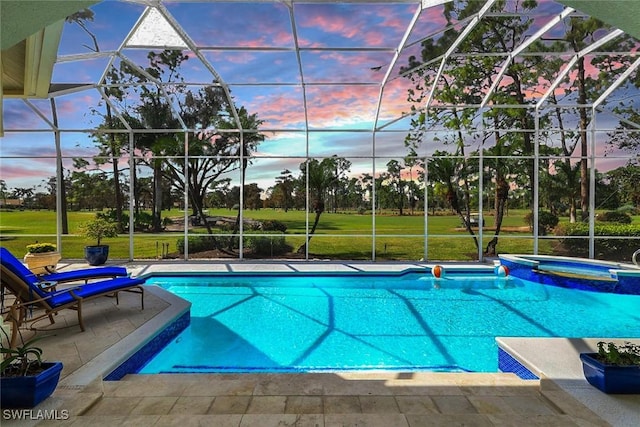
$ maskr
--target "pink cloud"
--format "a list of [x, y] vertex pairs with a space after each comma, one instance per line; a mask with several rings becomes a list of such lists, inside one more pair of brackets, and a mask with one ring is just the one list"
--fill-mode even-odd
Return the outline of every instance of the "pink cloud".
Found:
[[377, 87], [329, 86], [331, 87], [310, 87], [307, 93], [308, 99], [308, 110], [314, 127], [320, 127], [325, 125], [329, 127], [335, 126], [334, 122], [346, 122], [355, 123], [364, 121], [369, 122], [373, 119], [379, 90]]
[[3, 110], [4, 114], [4, 126], [5, 130], [16, 129], [46, 129], [50, 127], [47, 124], [21, 101], [15, 100], [6, 100]]
[[[8, 182], [9, 188], [13, 185], [22, 186], [28, 186], [27, 182], [34, 184], [46, 179], [55, 174], [55, 159], [34, 158], [26, 160], [22, 159], [17, 159], [10, 162], [2, 161], [2, 171], [0, 178]], [[10, 184], [10, 180], [15, 180], [19, 183]]]
[[[306, 7], [297, 14], [302, 46], [307, 47], [312, 43], [321, 44], [317, 41], [324, 39], [323, 35], [338, 36], [350, 41], [351, 46], [355, 43], [362, 46], [386, 46], [395, 47], [403, 34], [415, 5], [407, 5], [406, 12], [400, 11], [395, 7], [390, 7], [382, 5], [351, 5], [347, 7], [329, 6], [315, 6]], [[314, 41], [308, 41], [312, 36]]]
[[[380, 125], [390, 120], [394, 120], [410, 113], [410, 105], [406, 100], [406, 93], [403, 91], [391, 88], [389, 91], [385, 91], [380, 111]], [[415, 106], [418, 108], [421, 106]]]
[[303, 27], [322, 29], [323, 32], [343, 35], [349, 38], [354, 36], [359, 33], [360, 29], [352, 25], [352, 24], [345, 16], [338, 14], [327, 14], [323, 15], [305, 16], [305, 19], [298, 24]]
[[373, 46], [377, 46], [384, 45], [386, 40], [389, 38], [383, 33], [381, 32], [371, 32], [373, 33], [368, 33], [364, 35], [364, 42], [368, 45]]
[[210, 51], [205, 53], [205, 55], [210, 61], [215, 68], [219, 68], [226, 63], [242, 64], [246, 64], [248, 62], [252, 62], [256, 59], [256, 55], [254, 53], [247, 51], [237, 51], [233, 52], [225, 51]]
[[381, 15], [382, 21], [381, 26], [394, 29], [396, 33], [400, 34], [404, 33], [407, 27], [408, 21], [404, 19], [401, 19], [396, 16], [389, 16]]
[[274, 34], [272, 34], [271, 41], [273, 45], [280, 46], [293, 46], [293, 39], [291, 31], [279, 31]]
[[253, 99], [249, 107], [254, 111], [259, 112], [259, 118], [265, 121], [265, 127], [289, 127], [293, 125], [303, 126], [304, 122], [304, 114], [300, 107], [300, 99], [297, 95], [285, 94], [282, 93], [278, 94], [272, 94], [268, 96], [260, 96]]

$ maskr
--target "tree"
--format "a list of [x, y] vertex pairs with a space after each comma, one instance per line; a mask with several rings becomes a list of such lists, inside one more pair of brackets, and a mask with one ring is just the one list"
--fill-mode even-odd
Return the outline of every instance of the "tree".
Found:
[[[428, 174], [429, 179], [439, 183], [443, 183], [446, 187], [446, 199], [449, 206], [462, 220], [467, 230], [472, 237], [477, 248], [479, 247], [479, 243], [471, 227], [470, 216], [470, 211], [465, 216], [462, 211], [459, 200], [458, 188], [455, 183], [460, 179], [460, 172], [464, 166], [463, 162], [459, 157], [451, 155], [448, 152], [436, 151], [433, 156], [428, 162]], [[466, 210], [470, 210], [468, 203]]]
[[[108, 131], [115, 128], [124, 129], [124, 124], [114, 117], [109, 103], [105, 102], [105, 112], [102, 116], [104, 121], [92, 135], [100, 148], [99, 156], [95, 160], [97, 164], [102, 164], [109, 160], [112, 166], [114, 190], [114, 206], [118, 232], [122, 232], [124, 198], [120, 186], [119, 161], [121, 157], [123, 148], [128, 147], [128, 139], [126, 134], [117, 134]], [[78, 24], [90, 37], [92, 41], [92, 46], [84, 45], [94, 52], [100, 52], [97, 37], [87, 28], [86, 21], [93, 21], [94, 13], [89, 9], [84, 9], [66, 18], [66, 22]], [[105, 85], [104, 90], [105, 96], [115, 99], [122, 103], [125, 93], [118, 85], [121, 74], [112, 68], [105, 76]], [[102, 114], [94, 109], [93, 114]], [[55, 113], [55, 105], [52, 98], [52, 103]], [[102, 133], [100, 129], [108, 132]]]
[[97, 166], [92, 166], [85, 158], [73, 158], [73, 171], [70, 178], [71, 185], [68, 197], [73, 209], [77, 210], [86, 209], [103, 209], [109, 207], [109, 201], [114, 199], [115, 186], [113, 184], [113, 180], [108, 178], [108, 174], [103, 171]]
[[621, 203], [628, 204], [636, 208], [636, 209], [640, 208], [640, 188], [637, 183], [640, 183], [640, 166], [637, 161], [630, 161], [627, 165], [619, 167], [607, 173], [606, 176], [610, 183], [611, 191], [615, 192], [619, 195]]
[[[188, 56], [179, 51], [165, 50], [159, 53], [153, 52], [148, 53], [149, 65], [142, 73], [122, 63], [121, 73], [128, 74], [134, 89], [139, 92], [140, 104], [131, 109], [133, 114], [125, 116], [134, 127], [142, 129], [179, 129], [184, 124], [187, 128], [188, 148], [184, 142], [185, 135], [173, 132], [136, 134], [136, 145], [142, 152], [147, 165], [153, 168], [154, 230], [161, 228], [160, 213], [162, 209], [162, 177], [168, 178], [177, 189], [187, 191], [194, 215], [204, 219], [205, 202], [209, 192], [214, 192], [219, 186], [228, 184], [228, 178], [224, 175], [237, 169], [241, 169], [241, 179], [243, 183], [251, 153], [265, 137], [257, 131], [262, 122], [255, 114], [249, 114], [245, 108], [236, 109], [229, 101], [223, 88], [217, 85], [205, 86], [196, 91], [186, 89], [180, 74], [180, 68]], [[148, 81], [147, 75], [166, 84], [176, 102], [169, 103], [166, 90]], [[203, 221], [209, 234], [213, 233], [210, 223]], [[239, 227], [240, 211], [235, 226]], [[188, 162], [183, 161], [188, 153]], [[177, 112], [172, 104], [177, 104]], [[177, 115], [181, 117], [182, 123], [178, 120]], [[217, 247], [216, 239], [212, 240]]]
[[580, 195], [580, 187], [579, 182], [580, 178], [579, 169], [579, 164], [573, 164], [565, 158], [546, 163], [546, 167], [541, 167], [540, 180], [539, 178], [540, 187], [545, 190], [540, 192], [540, 196], [541, 204], [546, 205], [552, 214], [559, 216], [561, 212], [568, 207], [571, 221], [575, 222], [575, 216], [576, 208]]
[[[575, 223], [577, 219], [577, 200], [575, 192], [580, 192], [580, 168], [574, 168], [572, 164], [572, 155], [577, 147], [578, 139], [578, 132], [571, 129], [566, 129], [564, 122], [564, 116], [561, 108], [555, 108], [545, 120], [548, 124], [555, 123], [560, 130], [559, 134], [560, 146], [560, 152], [550, 149], [547, 150], [549, 154], [562, 156], [563, 165], [557, 167], [560, 172], [564, 173], [566, 185], [569, 190], [556, 195], [562, 198], [569, 197], [568, 203], [570, 222]], [[551, 82], [556, 74], [564, 64], [561, 58], [549, 60], [543, 60], [535, 66], [540, 70], [541, 76]], [[554, 90], [549, 96], [549, 102], [553, 105], [558, 105], [558, 99]], [[555, 187], [557, 183], [552, 181], [541, 187], [547, 189]], [[548, 173], [548, 167], [543, 171], [542, 178]], [[550, 166], [548, 161], [542, 163]], [[554, 206], [550, 206], [554, 214]]]
[[391, 160], [386, 164], [387, 168], [387, 173], [385, 176], [387, 183], [387, 185], [391, 187], [393, 195], [393, 199], [395, 199], [394, 205], [398, 210], [401, 217], [403, 214], [403, 210], [406, 197], [404, 186], [404, 182], [401, 176], [402, 168], [400, 164], [397, 160]]
[[22, 201], [22, 205], [26, 207], [31, 207], [33, 201], [32, 199], [35, 192], [34, 188], [21, 187], [17, 187], [13, 189], [11, 194], [11, 198], [19, 199]]
[[257, 183], [252, 183], [245, 185], [244, 190], [245, 195], [244, 200], [244, 204], [246, 209], [258, 210], [261, 209], [263, 204], [261, 196], [264, 190], [259, 187]]
[[278, 195], [281, 200], [279, 206], [286, 212], [292, 207], [293, 203], [294, 179], [292, 174], [290, 170], [285, 169], [280, 172], [280, 175], [276, 179], [276, 184], [273, 191]]
[[[244, 189], [247, 189], [246, 182], [246, 171], [252, 154], [256, 148], [266, 137], [259, 132], [259, 127], [265, 122], [257, 117], [257, 113], [249, 114], [245, 107], [241, 107], [236, 110], [237, 116], [237, 121], [233, 114], [230, 104], [227, 108], [227, 120], [221, 120], [218, 124], [219, 129], [226, 130], [240, 129], [240, 131], [225, 133], [221, 133], [221, 142], [231, 147], [236, 147], [234, 166], [237, 163], [241, 173], [241, 182]], [[239, 233], [241, 212], [242, 206], [238, 202], [238, 210], [232, 235]], [[230, 240], [231, 245], [234, 240]]]
[[107, 109], [108, 113], [105, 117], [105, 121], [93, 135], [94, 140], [97, 144], [100, 150], [97, 156], [94, 157], [94, 162], [98, 165], [110, 163], [112, 168], [111, 172], [113, 179], [114, 190], [113, 194], [114, 196], [113, 205], [115, 213], [115, 217], [118, 228], [118, 233], [122, 233], [123, 218], [124, 196], [121, 187], [119, 162], [123, 152], [128, 146], [128, 134], [117, 134], [108, 131], [104, 133], [99, 129], [105, 129], [124, 128], [123, 124], [119, 121], [115, 122], [107, 104]]
[[[415, 86], [409, 92], [409, 101], [421, 105], [427, 100], [439, 104], [439, 108], [413, 109], [412, 129], [405, 140], [407, 146], [414, 150], [427, 138], [429, 129], [445, 129], [434, 134], [433, 141], [455, 146], [452, 155], [460, 159], [447, 158], [440, 164], [434, 161], [433, 166], [442, 170], [435, 174], [444, 176], [450, 205], [461, 216], [477, 247], [478, 243], [470, 226], [471, 196], [470, 188], [475, 177], [464, 149], [482, 137], [482, 145], [494, 145], [483, 154], [493, 153], [493, 160], [484, 164], [492, 170], [492, 176], [487, 177], [495, 184], [494, 205], [496, 212], [495, 233], [485, 250], [486, 255], [495, 255], [503, 216], [508, 202], [510, 184], [507, 179], [511, 174], [526, 174], [530, 179], [534, 176], [533, 162], [528, 163], [522, 172], [509, 170], [505, 157], [516, 153], [526, 156], [533, 155], [532, 129], [534, 121], [530, 110], [523, 108], [507, 108], [503, 105], [527, 105], [526, 90], [535, 85], [537, 77], [523, 64], [504, 57], [526, 39], [533, 20], [522, 16], [484, 16], [460, 42], [457, 51], [478, 55], [453, 55], [442, 59], [444, 63], [433, 60], [442, 56], [466, 29], [456, 30], [453, 19], [459, 20], [477, 13], [485, 5], [481, 2], [448, 2], [443, 7], [443, 16], [451, 25], [441, 38], [425, 40], [422, 44], [421, 58], [410, 57], [408, 65], [403, 70]], [[536, 1], [523, 1], [516, 6], [524, 11], [537, 7]], [[495, 86], [496, 70], [504, 68], [504, 79]], [[508, 6], [505, 1], [496, 1], [492, 10], [500, 11]], [[496, 107], [483, 110], [464, 106], [483, 104]], [[459, 203], [456, 187], [459, 181], [461, 185], [462, 204]], [[481, 120], [483, 124], [481, 133], [476, 131]], [[520, 128], [522, 132], [507, 131]], [[450, 179], [456, 175], [456, 182]]]
[[344, 193], [342, 197], [343, 207], [349, 209], [353, 210], [364, 211], [365, 197], [365, 189], [361, 186], [361, 182], [357, 177], [352, 177], [348, 179], [347, 178], [344, 189]]
[[346, 174], [349, 170], [351, 166], [351, 162], [341, 157], [335, 155], [332, 157], [334, 170], [333, 173], [335, 178], [332, 182], [329, 189], [330, 191], [330, 198], [332, 211], [336, 213], [343, 199], [346, 198], [346, 188], [348, 184], [348, 178]]
[[[477, 104], [482, 99], [478, 89], [482, 86], [478, 73], [473, 74], [474, 66], [469, 58], [465, 64], [465, 58], [451, 57], [445, 72], [436, 80], [438, 64], [431, 60], [444, 54], [459, 34], [452, 25], [438, 40], [428, 39], [422, 42], [421, 58], [410, 57], [407, 66], [402, 69], [415, 86], [408, 91], [408, 101], [412, 103], [412, 111], [414, 116], [411, 120], [411, 129], [405, 139], [405, 145], [412, 154], [424, 143], [433, 142], [453, 146], [453, 153], [438, 150], [429, 164], [427, 180], [431, 181], [438, 180], [446, 185], [448, 205], [458, 214], [466, 225], [469, 233], [473, 236], [477, 247], [478, 243], [470, 224], [471, 201], [470, 188], [465, 148], [476, 137], [473, 131], [478, 113], [477, 109], [461, 107], [456, 105]], [[444, 18], [450, 22], [454, 13], [462, 17], [475, 12], [482, 6], [477, 2], [469, 2], [464, 10], [454, 10], [459, 6], [447, 3], [444, 8]], [[423, 105], [430, 95], [448, 107], [435, 109], [417, 110], [413, 104]], [[434, 129], [443, 129], [447, 131], [435, 134], [429, 133]], [[458, 195], [458, 187], [460, 187], [463, 202], [461, 207]], [[489, 66], [485, 62], [476, 66]]]
[[634, 106], [624, 106], [613, 109], [622, 119], [617, 125], [615, 131], [607, 133], [610, 139], [607, 142], [611, 149], [616, 149], [621, 150], [637, 157], [640, 157], [640, 111], [635, 110]]
[[[189, 133], [188, 155], [188, 161], [184, 162], [185, 154], [185, 144], [175, 142], [161, 146], [164, 154], [170, 155], [163, 162], [162, 171], [177, 189], [187, 190], [193, 214], [203, 219], [206, 217], [204, 210], [206, 197], [209, 192], [213, 191], [224, 182], [223, 174], [231, 169], [238, 160], [232, 157], [235, 153], [233, 144], [223, 139], [215, 133], [215, 126], [219, 120], [219, 116], [225, 105], [226, 100], [220, 87], [206, 87], [195, 93], [188, 91], [181, 106], [181, 114], [186, 125], [194, 129], [203, 129], [199, 132]], [[205, 221], [208, 233], [212, 233], [211, 225]]]
[[[139, 92], [140, 103], [132, 108], [137, 117], [127, 113], [126, 117], [130, 124], [137, 128], [144, 129], [176, 129], [181, 127], [162, 88], [154, 84], [150, 84], [145, 76], [122, 61], [120, 72], [133, 83], [139, 83], [133, 89]], [[168, 156], [173, 154], [175, 150], [184, 145], [173, 132], [159, 133], [136, 134], [135, 147], [141, 150], [144, 162], [153, 169], [153, 201], [152, 214], [153, 220], [152, 231], [157, 232], [162, 229], [161, 213], [162, 209], [163, 177], [166, 173], [163, 169], [165, 162], [162, 156]], [[182, 63], [187, 60], [188, 56], [179, 51], [165, 50], [159, 53], [148, 52], [149, 65], [144, 71], [152, 78], [169, 83], [176, 83], [173, 90], [178, 91], [182, 89], [179, 84], [182, 80], [178, 71]]]
[[1, 180], [0, 178], [0, 199], [2, 199], [3, 205], [4, 207], [6, 204], [6, 203], [8, 192], [8, 188], [5, 180]]
[[307, 241], [298, 248], [297, 252], [301, 254], [306, 253], [308, 245], [317, 228], [321, 214], [325, 211], [325, 205], [326, 201], [329, 196], [329, 191], [340, 178], [344, 174], [349, 170], [351, 163], [345, 159], [335, 156], [321, 160], [310, 159], [300, 164], [301, 175], [299, 181], [302, 183], [308, 183], [309, 196], [313, 198], [312, 208], [315, 213], [314, 223], [308, 237]]
[[[589, 127], [592, 120], [590, 104], [597, 100], [604, 90], [628, 68], [632, 59], [629, 55], [621, 53], [589, 57], [577, 56], [575, 79], [572, 85], [564, 85], [564, 99], [579, 105], [577, 108], [560, 108], [557, 92], [551, 93], [548, 99], [549, 104], [559, 106], [549, 114], [561, 131], [560, 136], [565, 163], [564, 170], [568, 171], [572, 167], [570, 158], [579, 147], [580, 160], [579, 165], [580, 204], [582, 221], [588, 217], [590, 193], [589, 185], [588, 146]], [[578, 54], [598, 39], [600, 33], [610, 28], [596, 18], [573, 16], [566, 23], [567, 28], [563, 36], [556, 39], [549, 46], [549, 39], [546, 43], [536, 42], [532, 47], [532, 51], [547, 52], [572, 51]], [[551, 83], [557, 75], [566, 65], [566, 59], [554, 57], [534, 56], [529, 59], [529, 63], [536, 69], [538, 75]], [[619, 37], [599, 49], [606, 52], [630, 52], [636, 49], [635, 42], [631, 37]], [[613, 106], [613, 111], [623, 117], [634, 109], [628, 110], [623, 99], [618, 106]], [[576, 130], [567, 129], [564, 122], [573, 115], [578, 115], [578, 125]], [[573, 223], [577, 218], [575, 200], [570, 207], [570, 218]], [[619, 128], [627, 127], [622, 119]]]
[[[525, 93], [537, 78], [531, 70], [519, 62], [508, 59], [506, 63], [503, 57], [490, 55], [479, 58], [466, 57], [461, 68], [455, 71], [455, 76], [467, 77], [462, 80], [457, 78], [456, 83], [463, 91], [465, 87], [475, 87], [478, 100], [488, 99], [490, 105], [496, 106], [483, 112], [484, 129], [483, 144], [492, 142], [493, 146], [484, 152], [492, 156], [491, 161], [486, 162], [492, 171], [494, 187], [495, 230], [483, 253], [494, 257], [509, 196], [509, 183], [506, 178], [510, 175], [508, 156], [518, 153], [527, 156], [533, 155], [534, 147], [531, 132], [526, 131], [533, 128], [534, 120], [530, 109], [520, 108], [506, 108], [502, 105], [515, 105], [524, 106], [529, 102]], [[533, 22], [533, 18], [485, 16], [460, 46], [464, 51], [484, 53], [496, 53], [511, 52], [523, 43]], [[496, 77], [495, 70], [505, 66], [504, 78], [498, 86], [492, 86]], [[518, 6], [524, 11], [535, 8], [538, 4], [534, 1], [524, 1]], [[528, 163], [524, 169], [531, 179], [534, 174], [533, 163]], [[477, 9], [478, 5], [467, 4], [466, 8], [473, 12]], [[500, 9], [506, 6], [506, 2], [497, 2], [495, 8]], [[520, 129], [524, 132], [514, 132], [510, 129]], [[511, 162], [512, 169], [518, 165]]]
[[360, 175], [359, 181], [359, 185], [362, 189], [363, 193], [363, 200], [367, 199], [372, 210], [376, 210], [376, 206], [371, 205], [372, 200], [373, 196], [374, 183], [374, 179], [372, 175], [368, 173]]
[[413, 216], [417, 199], [419, 199], [418, 193], [418, 189], [414, 181], [413, 176], [413, 171], [416, 167], [420, 169], [424, 167], [423, 162], [417, 157], [417, 153], [413, 147], [410, 147], [408, 155], [404, 158], [404, 162], [405, 166], [409, 168], [409, 183], [408, 187], [409, 193], [409, 200], [411, 212]]

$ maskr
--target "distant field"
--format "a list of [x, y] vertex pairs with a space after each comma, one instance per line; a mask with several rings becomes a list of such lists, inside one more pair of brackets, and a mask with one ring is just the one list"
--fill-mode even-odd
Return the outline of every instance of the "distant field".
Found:
[[[428, 259], [437, 260], [470, 260], [477, 257], [477, 250], [471, 236], [461, 227], [459, 218], [454, 215], [443, 215], [429, 216], [425, 230], [425, 220], [422, 214], [410, 216], [388, 213], [374, 216], [351, 213], [324, 213], [321, 217], [316, 233], [312, 239], [309, 248], [310, 258], [353, 259], [370, 260], [374, 241], [372, 235], [375, 220], [376, 235], [375, 240], [376, 260], [418, 260], [424, 257], [425, 249], [424, 234], [428, 235], [427, 243]], [[3, 245], [17, 255], [25, 254], [25, 245], [36, 242], [55, 242], [56, 228], [56, 214], [51, 211], [2, 211], [0, 215], [0, 238]], [[287, 225], [286, 240], [295, 250], [303, 243], [305, 230], [313, 225], [314, 215], [309, 215], [308, 222], [304, 211], [288, 211], [264, 209], [255, 211], [245, 211], [244, 219], [259, 220], [275, 219]], [[527, 210], [511, 210], [504, 219], [498, 249], [503, 253], [531, 252], [533, 248], [533, 239], [523, 219]], [[161, 255], [168, 245], [168, 252], [176, 253], [176, 242], [184, 236], [183, 231], [169, 231], [161, 233], [134, 233], [134, 259], [152, 258]], [[90, 243], [75, 234], [81, 223], [94, 217], [95, 212], [69, 212], [70, 235], [62, 237], [62, 256], [67, 259], [83, 259], [83, 247]], [[104, 241], [110, 246], [110, 259], [129, 259], [129, 245], [128, 234]], [[493, 235], [493, 216], [485, 214], [486, 227], [484, 231], [483, 249]], [[540, 240], [539, 253], [551, 253], [555, 242], [551, 238]], [[224, 209], [212, 209], [207, 213], [211, 216], [234, 217], [235, 211]], [[163, 212], [163, 217], [184, 219], [184, 211], [173, 210]], [[190, 232], [207, 232], [204, 227], [191, 228]], [[226, 233], [217, 228], [216, 233]]]

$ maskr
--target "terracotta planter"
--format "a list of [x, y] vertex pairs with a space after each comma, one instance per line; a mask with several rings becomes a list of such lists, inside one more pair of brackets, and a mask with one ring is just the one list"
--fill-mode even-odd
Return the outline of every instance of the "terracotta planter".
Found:
[[58, 261], [62, 258], [59, 252], [55, 251], [56, 252], [32, 253], [27, 253], [24, 258], [24, 261], [32, 272], [36, 274], [43, 274], [55, 271], [57, 266]]

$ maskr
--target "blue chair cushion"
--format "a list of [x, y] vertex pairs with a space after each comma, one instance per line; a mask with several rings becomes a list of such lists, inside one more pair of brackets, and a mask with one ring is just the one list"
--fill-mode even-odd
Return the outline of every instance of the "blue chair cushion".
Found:
[[60, 272], [42, 275], [38, 279], [42, 281], [68, 281], [83, 280], [92, 278], [109, 277], [128, 276], [127, 268], [121, 267], [102, 267], [70, 271], [66, 272]]
[[38, 277], [32, 272], [18, 259], [10, 252], [4, 247], [0, 247], [0, 262], [9, 269], [13, 273], [27, 283], [32, 284], [38, 282]]
[[91, 283], [71, 288], [68, 290], [63, 289], [53, 293], [51, 297], [47, 299], [48, 303], [53, 307], [66, 304], [75, 300], [71, 293], [71, 291], [80, 298], [86, 298], [124, 290], [138, 285], [142, 285], [145, 281], [144, 279], [130, 278], [118, 278], [114, 279]]

